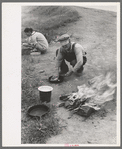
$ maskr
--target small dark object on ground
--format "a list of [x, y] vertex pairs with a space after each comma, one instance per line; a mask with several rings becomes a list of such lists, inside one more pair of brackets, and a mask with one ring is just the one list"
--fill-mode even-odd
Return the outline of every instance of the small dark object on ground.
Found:
[[81, 108], [83, 109], [79, 109], [77, 112], [77, 114], [83, 116], [87, 117], [91, 115], [95, 110], [93, 108], [86, 106], [82, 106]]
[[55, 79], [51, 78], [54, 76], [50, 76], [49, 78], [49, 82], [52, 83], [59, 83], [63, 82], [64, 78], [63, 76], [59, 76], [59, 78]]
[[65, 106], [65, 105], [64, 101], [63, 103], [61, 103], [57, 106], [61, 107]]
[[61, 95], [59, 98], [59, 99], [65, 101], [69, 99], [67, 97], [70, 95]]

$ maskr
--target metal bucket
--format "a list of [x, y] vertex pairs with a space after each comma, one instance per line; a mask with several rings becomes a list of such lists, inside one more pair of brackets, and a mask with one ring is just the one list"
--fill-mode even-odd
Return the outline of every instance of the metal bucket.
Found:
[[51, 96], [53, 88], [50, 86], [41, 86], [38, 88], [39, 92], [40, 100], [43, 102], [50, 102], [51, 100]]

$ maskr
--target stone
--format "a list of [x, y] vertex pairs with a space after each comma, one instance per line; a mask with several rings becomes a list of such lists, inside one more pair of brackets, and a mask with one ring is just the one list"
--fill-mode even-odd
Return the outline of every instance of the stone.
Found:
[[81, 106], [81, 107], [77, 112], [77, 114], [83, 116], [87, 117], [91, 115], [95, 110], [93, 108], [86, 106]]

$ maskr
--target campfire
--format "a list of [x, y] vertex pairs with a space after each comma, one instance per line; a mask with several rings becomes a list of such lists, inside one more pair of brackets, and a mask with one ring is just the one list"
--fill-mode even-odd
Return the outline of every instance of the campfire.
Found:
[[113, 83], [112, 77], [112, 73], [108, 73], [105, 77], [104, 75], [97, 76], [92, 79], [88, 81], [88, 85], [85, 84], [80, 86], [77, 86], [78, 91], [77, 92], [66, 95], [61, 96], [60, 99], [61, 100], [65, 102], [66, 103], [61, 103], [60, 106], [63, 105], [68, 109], [75, 113], [76, 113], [80, 110], [82, 110], [87, 107], [88, 110], [88, 108], [91, 109], [96, 110], [96, 111], [101, 109], [105, 104], [105, 103], [114, 99], [114, 95], [116, 90], [116, 83]]

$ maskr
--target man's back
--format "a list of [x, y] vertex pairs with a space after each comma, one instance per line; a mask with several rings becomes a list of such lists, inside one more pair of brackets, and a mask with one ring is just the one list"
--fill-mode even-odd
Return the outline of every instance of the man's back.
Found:
[[31, 36], [30, 37], [31, 42], [35, 44], [37, 42], [42, 45], [48, 49], [48, 43], [45, 37], [42, 33], [38, 32], [33, 32]]

